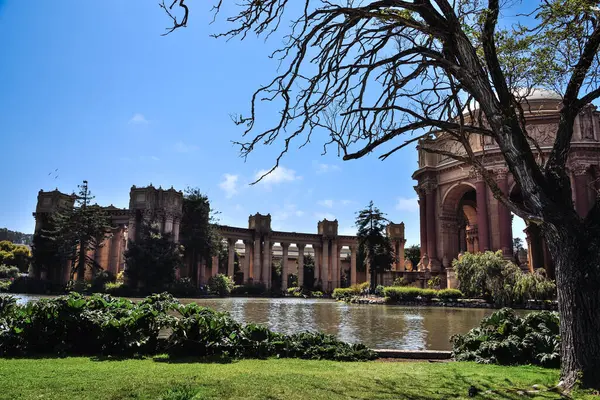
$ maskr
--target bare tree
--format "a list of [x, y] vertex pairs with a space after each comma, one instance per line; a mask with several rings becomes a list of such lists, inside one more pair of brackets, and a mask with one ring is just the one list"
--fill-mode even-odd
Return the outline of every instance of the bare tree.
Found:
[[[407, 145], [418, 143], [423, 150], [444, 155], [472, 165], [483, 177], [495, 196], [514, 213], [540, 226], [556, 264], [562, 344], [562, 377], [568, 387], [573, 387], [578, 379], [586, 386], [600, 388], [600, 210], [598, 199], [586, 217], [580, 217], [573, 206], [570, 180], [566, 170], [575, 118], [585, 106], [600, 96], [599, 76], [600, 12], [594, 0], [543, 0], [515, 26], [504, 26], [498, 16], [517, 1], [483, 0], [303, 0], [242, 0], [237, 6], [237, 13], [227, 18], [233, 28], [215, 36], [244, 38], [250, 33], [266, 36], [284, 28], [282, 21], [293, 21], [284, 43], [272, 54], [282, 62], [281, 72], [270, 82], [256, 91], [252, 97], [250, 115], [236, 117], [236, 122], [246, 127], [245, 140], [240, 142], [242, 156], [246, 157], [260, 144], [282, 146], [272, 170], [277, 167], [282, 157], [296, 145], [301, 146], [312, 140], [314, 131], [325, 130], [329, 135], [324, 144], [326, 150], [332, 146], [348, 160], [361, 158], [378, 149], [383, 160]], [[554, 91], [562, 96], [562, 106], [553, 147], [545, 156], [528, 135], [525, 126], [526, 96], [536, 87]], [[523, 194], [525, 205], [512, 203], [498, 187], [485, 166], [484, 159], [471, 145], [483, 136], [495, 141]], [[262, 101], [275, 102], [281, 107], [280, 116], [271, 128], [263, 131], [254, 127]], [[438, 137], [454, 141], [461, 151], [451, 151], [436, 145]], [[215, 10], [220, 11], [223, 1], [216, 1]]]

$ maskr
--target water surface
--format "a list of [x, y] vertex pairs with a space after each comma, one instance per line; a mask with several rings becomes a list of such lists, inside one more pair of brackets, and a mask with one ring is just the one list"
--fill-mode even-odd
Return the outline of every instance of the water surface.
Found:
[[[181, 299], [183, 303], [194, 302], [221, 311], [228, 311], [237, 322], [265, 324], [274, 331], [288, 334], [303, 331], [320, 331], [334, 335], [341, 340], [354, 343], [361, 342], [373, 348], [382, 348], [412, 350], [451, 350], [450, 338], [453, 334], [466, 332], [479, 324], [482, 319], [494, 310], [482, 309], [427, 307], [410, 307], [387, 305], [359, 305], [336, 302], [331, 300], [286, 298], [277, 299], [263, 298], [224, 298], [222, 299]], [[44, 296], [35, 296], [19, 295], [21, 302], [31, 301]]]

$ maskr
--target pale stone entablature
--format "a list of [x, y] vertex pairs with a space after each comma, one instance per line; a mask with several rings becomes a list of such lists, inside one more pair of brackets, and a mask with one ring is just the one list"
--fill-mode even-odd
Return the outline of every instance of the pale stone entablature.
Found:
[[[221, 273], [234, 276], [234, 271], [236, 252], [244, 283], [260, 282], [270, 289], [272, 285], [272, 268], [274, 259], [282, 261], [282, 276], [286, 277], [291, 274], [298, 274], [299, 285], [304, 286], [304, 258], [308, 253], [315, 259], [315, 284], [327, 291], [342, 286], [342, 277], [347, 276], [346, 285], [363, 282], [369, 279], [368, 274], [357, 272], [357, 237], [338, 235], [338, 221], [321, 220], [317, 224], [317, 234], [275, 231], [271, 229], [271, 216], [257, 213], [249, 216], [247, 228], [218, 225], [218, 231], [226, 243], [227, 253], [226, 263], [221, 266], [217, 257], [202, 261], [196, 270], [198, 275], [193, 277], [200, 284], [206, 283], [209, 277]], [[155, 188], [151, 185], [147, 187], [131, 186], [129, 207], [122, 210], [111, 205], [104, 208], [110, 216], [113, 228], [111, 237], [92, 256], [101, 267], [116, 274], [124, 269], [124, 254], [129, 240], [135, 241], [138, 237], [138, 227], [143, 221], [156, 223], [162, 232], [172, 233], [175, 241], [179, 241], [180, 222], [182, 215], [183, 193], [174, 189]], [[405, 269], [404, 254], [404, 224], [389, 223], [387, 232], [399, 257], [397, 262], [391, 266], [391, 271], [380, 278], [382, 283], [390, 284], [396, 276], [405, 274], [412, 281], [424, 282], [427, 277]], [[39, 191], [36, 212], [36, 232], [41, 228], [42, 216], [55, 210], [59, 203], [71, 207], [75, 199], [74, 195], [66, 195], [57, 190], [50, 192]], [[70, 265], [65, 265], [59, 276], [51, 278], [65, 282], [69, 279]], [[180, 277], [189, 277], [195, 269], [187, 264], [179, 273]], [[287, 279], [282, 279], [282, 290], [287, 288]]]
[[[495, 199], [480, 175], [473, 172], [471, 167], [450, 157], [424, 151], [422, 142], [419, 147], [419, 167], [412, 177], [419, 182], [415, 188], [419, 197], [420, 214], [421, 262], [419, 267], [434, 272], [448, 272], [448, 286], [456, 285], [450, 263], [461, 253], [488, 250], [502, 250], [506, 257], [513, 257], [512, 216], [509, 210]], [[587, 214], [600, 188], [600, 115], [595, 106], [589, 105], [576, 117], [568, 165], [572, 183], [574, 204], [581, 216]], [[550, 92], [537, 89], [522, 101], [527, 131], [546, 159], [552, 147], [559, 118], [560, 97]], [[476, 156], [480, 157], [487, 170], [493, 173], [500, 189], [516, 201], [520, 201], [520, 192], [504, 161], [502, 154], [492, 138], [471, 134], [470, 141]], [[529, 250], [528, 260], [523, 260], [522, 267], [530, 269], [545, 268], [550, 276], [554, 276], [554, 266], [537, 226], [529, 223], [525, 231]], [[434, 133], [435, 138], [425, 144], [460, 154], [465, 150], [460, 144], [444, 135]]]

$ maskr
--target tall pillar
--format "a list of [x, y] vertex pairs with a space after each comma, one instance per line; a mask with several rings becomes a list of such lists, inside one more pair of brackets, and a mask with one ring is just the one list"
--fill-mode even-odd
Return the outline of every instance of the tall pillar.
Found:
[[350, 246], [351, 256], [351, 269], [350, 276], [351, 274], [350, 281], [351, 285], [357, 284], [357, 254], [357, 246]]
[[397, 255], [398, 261], [398, 265], [397, 270], [400, 271], [404, 271], [406, 270], [405, 265], [405, 247], [406, 239], [399, 239], [398, 244], [399, 250]]
[[488, 213], [487, 190], [487, 186], [481, 175], [477, 173], [476, 184], [475, 182], [476, 190], [477, 223], [478, 227], [478, 242], [479, 244], [478, 249], [482, 252], [490, 250], [489, 237]]
[[173, 219], [174, 219], [173, 215], [168, 213], [165, 217], [164, 228], [164, 233], [172, 233], [173, 229]]
[[298, 275], [298, 287], [303, 287], [304, 285], [304, 253], [305, 245], [303, 244], [297, 244], [298, 252], [298, 259], [297, 257], [298, 269], [297, 273]]
[[327, 290], [328, 286], [329, 278], [329, 257], [328, 253], [329, 247], [329, 240], [324, 238], [322, 249], [321, 248], [322, 254], [322, 261], [320, 278], [322, 286], [323, 291]]
[[418, 204], [419, 202], [420, 224], [420, 260], [427, 254], [427, 221], [426, 214], [427, 216], [426, 199], [425, 192], [422, 188], [418, 190], [419, 199]]
[[437, 259], [437, 243], [436, 220], [435, 210], [436, 206], [436, 202], [437, 182], [431, 181], [425, 186], [426, 194], [426, 205], [427, 213], [426, 211], [427, 231], [427, 255], [429, 259], [429, 270], [432, 271], [437, 272], [439, 266], [439, 262]]
[[250, 274], [250, 270], [252, 255], [252, 241], [248, 240], [243, 240], [244, 246], [244, 252], [243, 273], [244, 275], [243, 280], [244, 284], [249, 282], [251, 277]]
[[121, 256], [121, 251], [120, 246], [122, 239], [122, 229], [119, 225], [114, 232], [110, 242], [110, 254], [109, 269], [112, 273], [116, 275], [118, 273], [120, 256]]
[[282, 259], [281, 263], [282, 273], [282, 289], [285, 290], [288, 288], [288, 277], [289, 273], [288, 266], [288, 257], [289, 243], [281, 243], [282, 249]]
[[[512, 256], [513, 251], [512, 238], [512, 223], [510, 211], [505, 205], [498, 201], [498, 216], [499, 222], [500, 244], [504, 256], [507, 257]], [[496, 175], [496, 181], [499, 188], [507, 198], [509, 195], [507, 173], [508, 175], [508, 169], [504, 168], [500, 168], [495, 171]]]
[[253, 256], [252, 271], [252, 277], [255, 282], [263, 282], [261, 276], [262, 272], [261, 263], [261, 237], [257, 234], [254, 240]]
[[261, 279], [265, 284], [268, 291], [271, 287], [271, 244], [269, 238], [265, 237], [263, 247], [263, 261]]
[[313, 244], [314, 256], [314, 266], [313, 287], [315, 283], [316, 280], [316, 282], [320, 281], [321, 275], [321, 252], [319, 244]]
[[584, 219], [589, 211], [589, 207], [588, 187], [587, 189], [588, 182], [588, 178], [587, 174], [588, 166], [584, 164], [579, 163], [572, 165], [571, 169], [574, 175], [575, 191], [575, 207], [578, 214]]
[[336, 240], [332, 240], [331, 245], [331, 274], [332, 290], [336, 288], [340, 287], [340, 279], [339, 256], [339, 251]]
[[228, 259], [227, 274], [228, 276], [233, 278], [235, 273], [234, 269], [235, 255], [235, 246], [236, 240], [232, 238], [228, 239]]
[[219, 269], [219, 257], [217, 256], [213, 256], [211, 262], [211, 276], [215, 276], [218, 275]]
[[180, 228], [180, 219], [178, 218], [174, 218], [173, 223], [173, 228], [172, 232], [173, 236], [173, 240], [176, 244], [177, 243], [179, 242]]
[[203, 285], [206, 284], [205, 273], [205, 266], [204, 262], [201, 258], [197, 263], [197, 281], [199, 285]]

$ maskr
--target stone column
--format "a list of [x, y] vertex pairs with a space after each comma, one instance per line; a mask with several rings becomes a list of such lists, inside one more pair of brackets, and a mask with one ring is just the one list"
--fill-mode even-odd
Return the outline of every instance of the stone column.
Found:
[[253, 255], [252, 272], [252, 277], [255, 282], [263, 282], [261, 275], [262, 271], [261, 264], [261, 238], [258, 234], [254, 241]]
[[406, 239], [399, 239], [398, 244], [399, 250], [397, 255], [398, 261], [398, 266], [396, 270], [404, 272], [406, 270], [405, 267], [405, 247]]
[[[314, 256], [314, 273], [313, 280], [318, 282], [320, 280], [321, 274], [321, 253], [320, 248], [318, 244], [313, 244]], [[314, 287], [314, 283], [313, 281], [313, 285]]]
[[205, 274], [205, 267], [204, 263], [202, 259], [200, 259], [197, 263], [197, 281], [199, 285], [203, 285], [206, 283]]
[[422, 259], [427, 253], [427, 215], [426, 200], [425, 191], [421, 189], [418, 190], [419, 200], [420, 226], [420, 258]]
[[328, 287], [329, 277], [329, 257], [328, 253], [329, 247], [329, 239], [324, 239], [322, 249], [322, 261], [320, 278], [322, 286], [323, 291], [326, 291]]
[[351, 274], [350, 281], [351, 285], [357, 284], [357, 246], [350, 246], [351, 256]]
[[[512, 237], [512, 223], [510, 211], [505, 205], [498, 201], [498, 215], [500, 239], [500, 246], [505, 257], [511, 257], [513, 252]], [[508, 181], [507, 177], [508, 169], [504, 168], [495, 170], [496, 176], [496, 181], [499, 188], [505, 196], [509, 197]]]
[[585, 218], [589, 210], [589, 201], [587, 183], [588, 185], [588, 178], [587, 174], [588, 166], [584, 164], [579, 163], [572, 165], [571, 169], [574, 175], [575, 197], [575, 207], [578, 214], [583, 218]]
[[297, 261], [298, 265], [298, 287], [303, 287], [304, 283], [304, 253], [305, 245], [303, 244], [297, 244], [298, 252], [298, 257]]
[[336, 240], [332, 240], [331, 245], [331, 285], [332, 285], [331, 289], [334, 289], [340, 287], [340, 274], [339, 251]]
[[214, 276], [218, 275], [219, 269], [219, 257], [217, 256], [213, 256], [211, 261], [211, 276]]
[[136, 223], [135, 216], [131, 216], [129, 220], [128, 227], [128, 240], [133, 241], [135, 241], [136, 233]]
[[116, 275], [118, 272], [119, 267], [119, 263], [121, 252], [120, 246], [122, 238], [122, 228], [119, 226], [114, 232], [110, 242], [110, 253], [109, 270]]
[[263, 261], [261, 279], [265, 284], [268, 291], [271, 287], [271, 244], [269, 238], [265, 237], [263, 247]]
[[285, 290], [288, 288], [288, 277], [289, 273], [288, 266], [288, 257], [289, 243], [281, 243], [282, 249], [282, 258], [281, 262], [282, 274], [282, 289]]
[[427, 211], [426, 215], [427, 225], [427, 255], [429, 259], [429, 270], [433, 271], [437, 271], [440, 262], [437, 259], [437, 243], [436, 220], [435, 210], [436, 206], [436, 201], [437, 183], [430, 181], [426, 187], [426, 205]]
[[490, 250], [489, 238], [488, 217], [487, 189], [487, 185], [480, 174], [477, 174], [476, 183], [476, 196], [477, 218], [479, 251], [483, 252], [489, 250]]
[[174, 218], [172, 214], [167, 214], [165, 217], [164, 229], [164, 233], [173, 233], [173, 220]]
[[234, 269], [235, 251], [235, 246], [236, 240], [230, 238], [227, 240], [228, 244], [228, 258], [227, 275], [232, 278], [233, 278], [235, 273]]
[[252, 241], [248, 240], [244, 240], [243, 242], [245, 247], [244, 253], [243, 270], [244, 278], [243, 276], [243, 281], [244, 283], [248, 283], [251, 277], [250, 274], [250, 268], [252, 256], [251, 251], [252, 253]]
[[180, 219], [178, 218], [174, 218], [173, 225], [173, 229], [172, 231], [173, 235], [173, 239], [175, 243], [178, 243], [179, 241], [180, 229]]

